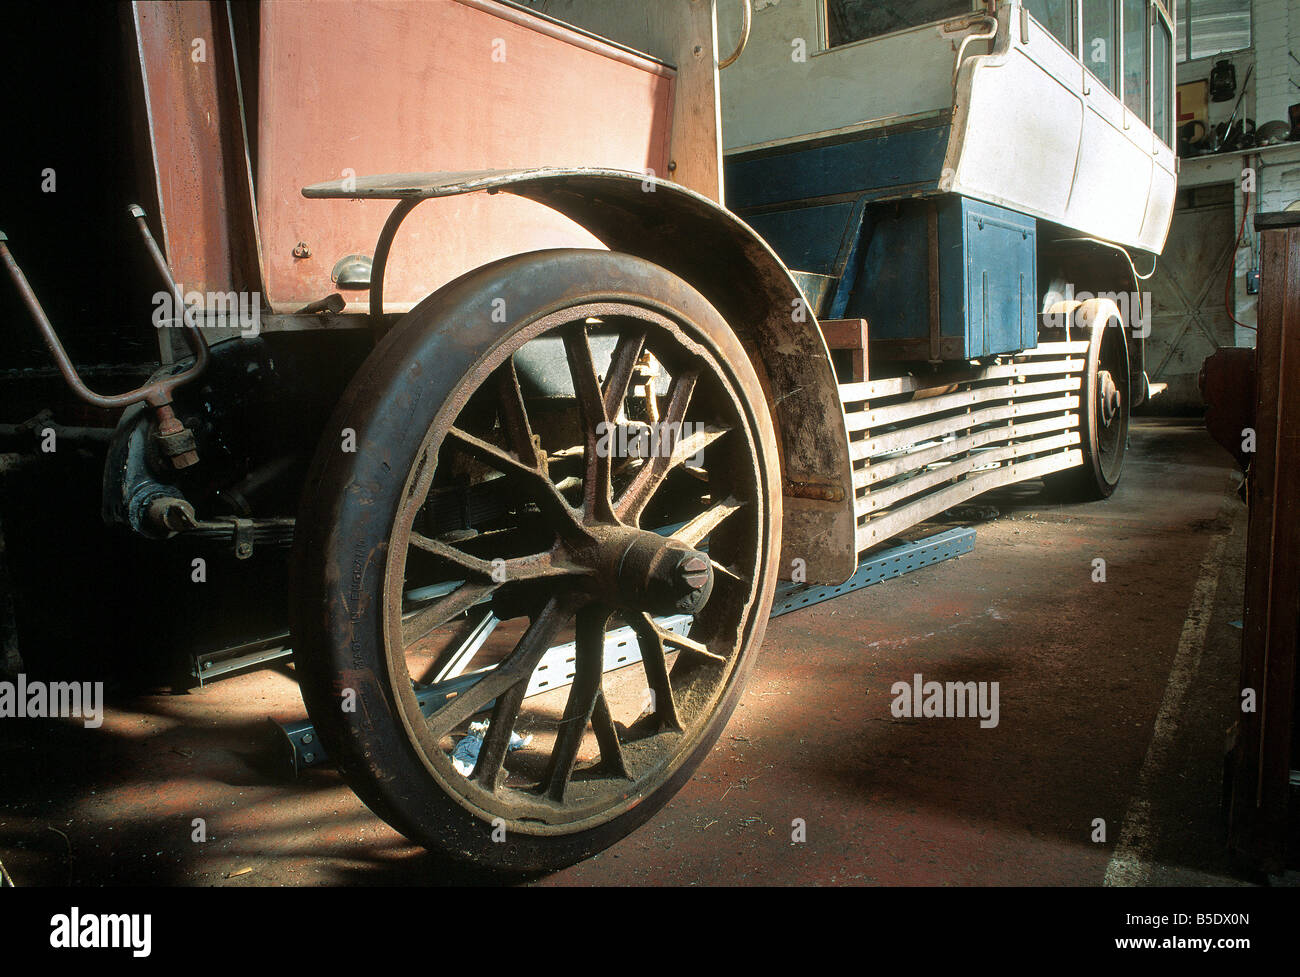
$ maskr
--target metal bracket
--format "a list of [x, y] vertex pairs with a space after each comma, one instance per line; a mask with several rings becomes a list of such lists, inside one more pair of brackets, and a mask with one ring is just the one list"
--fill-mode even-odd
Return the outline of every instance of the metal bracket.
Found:
[[254, 523], [253, 519], [237, 518], [234, 521], [233, 537], [235, 558], [242, 560], [249, 559], [253, 555], [254, 539]]

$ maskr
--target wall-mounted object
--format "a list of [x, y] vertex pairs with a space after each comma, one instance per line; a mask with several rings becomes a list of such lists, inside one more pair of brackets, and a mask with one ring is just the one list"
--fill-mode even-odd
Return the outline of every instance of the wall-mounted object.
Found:
[[1209, 82], [1211, 100], [1215, 102], [1222, 102], [1231, 100], [1237, 94], [1237, 81], [1235, 67], [1232, 61], [1225, 59], [1216, 62], [1211, 71]]

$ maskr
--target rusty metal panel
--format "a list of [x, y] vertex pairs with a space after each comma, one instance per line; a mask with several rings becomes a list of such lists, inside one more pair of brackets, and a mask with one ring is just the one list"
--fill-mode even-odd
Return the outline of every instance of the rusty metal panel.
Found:
[[[277, 311], [292, 311], [336, 291], [330, 270], [348, 254], [371, 254], [392, 204], [379, 201], [305, 200], [299, 191], [305, 184], [379, 172], [458, 171], [541, 165], [598, 165], [627, 170], [667, 171], [674, 72], [658, 62], [518, 10], [483, 0], [436, 0], [430, 3], [291, 2], [262, 5], [259, 59], [257, 197], [270, 305]], [[558, 246], [600, 247], [591, 235], [541, 205], [514, 196], [475, 196], [426, 204], [404, 224], [387, 271], [385, 311], [406, 311], [446, 280], [507, 254]], [[366, 291], [343, 292], [349, 312], [367, 309]]]
[[145, 95], [148, 125], [160, 206], [164, 247], [178, 283], [187, 291], [257, 290], [260, 285], [242, 134], [243, 130], [235, 86], [229, 28], [222, 3], [134, 3], [132, 10]]

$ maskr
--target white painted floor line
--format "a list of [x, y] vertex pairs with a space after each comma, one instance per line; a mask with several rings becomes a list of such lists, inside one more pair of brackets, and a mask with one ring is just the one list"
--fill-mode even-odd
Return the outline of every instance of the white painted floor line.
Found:
[[1151, 820], [1151, 799], [1156, 785], [1166, 767], [1169, 753], [1183, 718], [1187, 690], [1199, 669], [1205, 645], [1206, 633], [1219, 583], [1222, 560], [1230, 529], [1217, 538], [1202, 561], [1149, 747], [1140, 771], [1135, 791], [1125, 815], [1118, 843], [1107, 866], [1103, 882], [1104, 886], [1140, 886], [1149, 884], [1152, 867], [1151, 858], [1158, 840], [1158, 828]]

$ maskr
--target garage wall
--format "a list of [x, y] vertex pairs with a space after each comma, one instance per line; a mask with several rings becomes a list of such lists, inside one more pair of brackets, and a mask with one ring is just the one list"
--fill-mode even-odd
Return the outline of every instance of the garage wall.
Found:
[[[1300, 5], [1293, 0], [1256, 0], [1253, 7], [1255, 50], [1257, 79], [1254, 83], [1255, 118], [1260, 125], [1272, 120], [1288, 120], [1288, 106], [1300, 103], [1300, 66], [1290, 57], [1290, 51], [1300, 53]], [[1257, 206], [1252, 205], [1248, 225], [1256, 212], [1280, 211], [1300, 204], [1300, 144], [1293, 143], [1289, 147], [1262, 153], [1252, 160], [1259, 174], [1259, 192]], [[1238, 255], [1238, 272], [1244, 277], [1247, 268], [1258, 267], [1259, 255], [1258, 239], [1248, 226], [1247, 237]], [[1254, 326], [1256, 296], [1247, 296], [1244, 286], [1238, 288], [1239, 319]], [[1254, 331], [1237, 329], [1245, 333], [1243, 345], [1254, 345]], [[1242, 195], [1238, 192], [1238, 219], [1241, 215]]]
[[1253, 7], [1253, 32], [1257, 60], [1256, 99], [1256, 120], [1262, 124], [1265, 120], [1286, 119], [1288, 106], [1300, 102], [1300, 91], [1290, 84], [1291, 78], [1300, 83], [1300, 66], [1290, 59], [1288, 51], [1296, 51], [1300, 56], [1300, 7], [1292, 0], [1255, 0]]
[[1151, 332], [1146, 342], [1146, 367], [1150, 381], [1158, 392], [1143, 409], [1144, 413], [1181, 416], [1196, 415], [1204, 408], [1197, 377], [1204, 359], [1221, 347], [1234, 345], [1234, 329], [1224, 303], [1226, 279], [1230, 271], [1237, 226], [1234, 221], [1234, 184], [1222, 183], [1180, 191], [1163, 256], [1155, 275], [1145, 284], [1152, 296]]
[[[1291, 143], [1259, 150], [1182, 160], [1179, 181], [1180, 190], [1230, 183], [1234, 188], [1233, 229], [1234, 242], [1246, 208], [1244, 231], [1233, 261], [1234, 291], [1231, 303], [1238, 325], [1232, 325], [1234, 344], [1254, 347], [1257, 296], [1247, 293], [1247, 275], [1259, 265], [1258, 239], [1252, 225], [1255, 213], [1286, 209], [1300, 201], [1300, 143]], [[1261, 124], [1273, 120], [1288, 120], [1288, 106], [1300, 102], [1300, 91], [1291, 82], [1300, 83], [1300, 67], [1290, 57], [1291, 50], [1300, 54], [1300, 6], [1293, 0], [1255, 0], [1252, 9], [1253, 49], [1188, 62], [1178, 66], [1179, 83], [1207, 78], [1215, 61], [1227, 57], [1236, 65], [1238, 81], [1244, 81], [1251, 64], [1256, 68], [1248, 86], [1241, 114]], [[1257, 192], [1247, 201], [1242, 191], [1243, 172], [1247, 167], [1255, 171]], [[1226, 120], [1236, 100], [1211, 105], [1211, 124]]]

